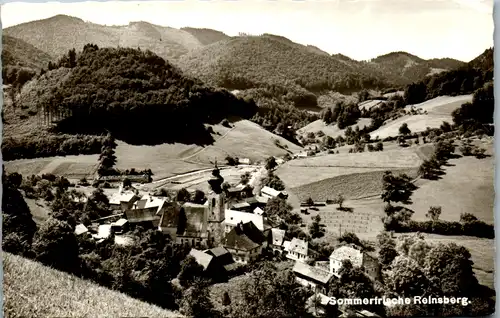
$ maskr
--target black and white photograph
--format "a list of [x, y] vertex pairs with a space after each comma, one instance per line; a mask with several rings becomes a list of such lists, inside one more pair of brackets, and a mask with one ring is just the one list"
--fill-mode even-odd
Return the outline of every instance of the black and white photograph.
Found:
[[28, 2], [4, 1], [0, 4], [2, 91], [2, 220], [3, 316], [8, 317], [182, 317], [207, 318], [483, 317], [495, 314], [495, 246], [494, 33], [493, 0], [215, 0]]

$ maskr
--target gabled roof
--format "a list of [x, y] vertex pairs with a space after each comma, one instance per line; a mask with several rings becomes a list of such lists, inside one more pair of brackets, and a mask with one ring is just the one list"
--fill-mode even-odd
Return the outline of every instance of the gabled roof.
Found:
[[163, 207], [166, 204], [167, 200], [166, 198], [163, 198], [151, 196], [147, 195], [149, 196], [144, 196], [139, 200], [135, 202], [133, 208], [136, 209], [155, 209], [155, 212], [159, 212]]
[[225, 223], [234, 226], [241, 222], [244, 223], [252, 222], [260, 231], [264, 231], [264, 220], [263, 216], [257, 214], [239, 211], [231, 210], [226, 210], [225, 213]]
[[274, 229], [271, 229], [272, 240], [272, 244], [275, 245], [281, 246], [283, 243], [285, 234], [285, 230], [278, 229], [272, 228]]
[[154, 211], [146, 209], [129, 209], [131, 210], [126, 210], [125, 213], [127, 220], [131, 223], [143, 222], [147, 222], [155, 220], [160, 219], [160, 217], [156, 215], [156, 211]]
[[251, 207], [251, 205], [249, 203], [245, 202], [238, 202], [240, 203], [236, 203], [232, 205], [232, 208], [237, 209], [239, 209]]
[[88, 232], [88, 228], [84, 225], [82, 224], [78, 224], [75, 228], [75, 235], [82, 235], [80, 234], [86, 233]]
[[112, 227], [113, 225], [117, 226], [121, 226], [125, 225], [128, 221], [127, 219], [121, 218], [115, 222], [111, 223]]
[[122, 202], [130, 203], [131, 202], [140, 198], [134, 193], [136, 192], [128, 191], [124, 191], [122, 192], [117, 192], [112, 194], [109, 198], [109, 203], [112, 204], [118, 205]]
[[260, 208], [258, 207], [254, 209], [253, 212], [254, 213], [258, 215], [263, 215], [264, 211]]
[[301, 262], [296, 262], [293, 268], [293, 272], [299, 274], [317, 282], [324, 284], [328, 283], [329, 281], [333, 276], [334, 275], [329, 272], [318, 268], [313, 267]]
[[347, 260], [347, 259], [351, 261], [351, 263], [355, 266], [360, 266], [362, 265], [363, 257], [363, 253], [357, 249], [354, 248], [349, 246], [342, 246], [334, 250], [330, 256], [330, 259], [339, 260], [337, 261]]
[[226, 236], [223, 242], [223, 246], [227, 248], [231, 248], [239, 250], [248, 251], [252, 250], [262, 245], [265, 240], [265, 237], [253, 223], [254, 222], [249, 222], [244, 224], [240, 223], [229, 232]]
[[190, 255], [196, 259], [197, 263], [204, 267], [205, 271], [208, 268], [213, 258], [212, 256], [202, 251], [195, 249], [191, 249], [190, 253], [188, 254]]
[[307, 242], [297, 238], [293, 238], [288, 249], [290, 252], [294, 252], [299, 254], [307, 256], [308, 254], [308, 244]]
[[261, 189], [261, 193], [275, 197], [281, 194], [281, 192], [267, 186], [265, 186]]
[[217, 247], [210, 249], [206, 251], [205, 252], [215, 257], [219, 257], [228, 254], [230, 254], [228, 250], [221, 246], [220, 246], [218, 247]]

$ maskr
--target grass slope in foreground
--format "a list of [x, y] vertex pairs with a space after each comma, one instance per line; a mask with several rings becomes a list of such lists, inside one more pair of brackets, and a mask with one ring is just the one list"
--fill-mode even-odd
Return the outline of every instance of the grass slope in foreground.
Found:
[[94, 284], [65, 273], [44, 266], [36, 262], [7, 253], [3, 253], [4, 283], [4, 311], [5, 317], [142, 317], [182, 317], [179, 313], [168, 311]]

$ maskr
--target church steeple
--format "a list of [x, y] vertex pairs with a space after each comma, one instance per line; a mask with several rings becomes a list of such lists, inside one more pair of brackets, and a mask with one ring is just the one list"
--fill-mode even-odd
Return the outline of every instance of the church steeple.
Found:
[[212, 171], [212, 176], [208, 181], [209, 184], [211, 189], [214, 193], [219, 194], [222, 192], [222, 184], [224, 181], [223, 177], [220, 175], [220, 171], [217, 165], [217, 161], [215, 161], [214, 168]]

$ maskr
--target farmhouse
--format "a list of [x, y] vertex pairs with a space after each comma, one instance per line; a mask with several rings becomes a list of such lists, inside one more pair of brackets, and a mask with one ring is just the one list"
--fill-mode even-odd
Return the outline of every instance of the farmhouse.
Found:
[[127, 230], [128, 220], [121, 218], [115, 222], [111, 223], [111, 227], [114, 233], [116, 233], [120, 234], [126, 231]]
[[273, 251], [273, 253], [282, 253], [284, 248], [283, 243], [284, 242], [285, 230], [283, 230], [274, 228], [272, 229], [271, 230], [270, 243], [270, 247]]
[[308, 242], [302, 240], [297, 238], [293, 238], [291, 242], [290, 242], [285, 246], [285, 250], [287, 253], [286, 257], [290, 259], [295, 260], [301, 262], [305, 262], [309, 259], [308, 256]]
[[136, 192], [130, 191], [124, 191], [122, 187], [120, 187], [119, 191], [108, 197], [109, 203], [112, 210], [118, 210], [125, 211], [131, 209], [132, 209], [133, 205], [136, 201], [140, 199], [140, 197]]
[[279, 191], [274, 189], [267, 186], [264, 186], [261, 190], [261, 195], [270, 199], [277, 197], [279, 197], [283, 199], [287, 199], [288, 198], [288, 194], [284, 191]]
[[328, 271], [323, 270], [297, 261], [293, 268], [293, 272], [295, 273], [297, 282], [306, 287], [310, 287], [316, 291], [320, 293], [327, 294], [328, 290], [328, 285], [334, 276], [333, 274]]
[[248, 158], [239, 158], [239, 161], [238, 159], [239, 164], [245, 165], [249, 165], [251, 164], [251, 160]]
[[254, 224], [253, 222], [248, 222], [244, 224], [240, 223], [229, 232], [224, 239], [223, 245], [232, 255], [235, 262], [246, 264], [250, 261], [257, 258], [262, 252], [266, 240], [264, 236]]
[[342, 260], [350, 260], [353, 265], [359, 267], [363, 266], [367, 275], [374, 279], [378, 279], [380, 274], [380, 266], [378, 262], [376, 257], [372, 256], [365, 252], [360, 251], [358, 247], [353, 245], [349, 246], [344, 246], [340, 247], [333, 251], [329, 258], [330, 262], [330, 273], [339, 276], [339, 271], [342, 265]]
[[231, 209], [233, 210], [240, 211], [250, 212], [252, 211], [251, 206], [249, 203], [245, 202], [238, 202], [240, 203], [235, 203], [231, 205]]
[[257, 208], [257, 207], [261, 208], [261, 209], [265, 207], [269, 199], [268, 197], [260, 196], [255, 196], [253, 197], [247, 198], [245, 201], [250, 204], [252, 208]]
[[226, 273], [229, 273], [234, 270], [237, 266], [237, 264], [235, 263], [231, 254], [228, 250], [223, 247], [219, 246], [205, 251], [205, 253], [206, 253], [214, 257], [214, 261], [217, 265], [222, 272], [222, 268]]

